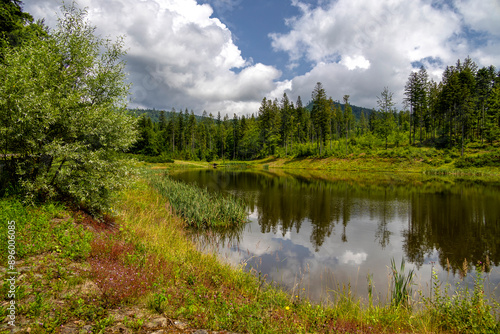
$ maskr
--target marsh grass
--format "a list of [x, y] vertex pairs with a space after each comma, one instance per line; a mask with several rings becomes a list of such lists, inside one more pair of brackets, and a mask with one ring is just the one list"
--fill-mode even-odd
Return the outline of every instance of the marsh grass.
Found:
[[186, 221], [188, 225], [198, 228], [217, 227], [228, 227], [241, 225], [247, 222], [247, 214], [245, 206], [241, 201], [231, 196], [224, 196], [220, 194], [212, 193], [205, 189], [171, 179], [167, 174], [159, 174], [149, 173], [148, 177], [151, 184], [156, 189], [167, 199], [169, 204], [182, 219]]
[[414, 269], [410, 270], [406, 275], [405, 270], [405, 261], [402, 257], [399, 271], [397, 267], [394, 259], [391, 259], [392, 281], [391, 288], [391, 303], [396, 307], [402, 306], [405, 307], [409, 307], [411, 301], [412, 289], [414, 274]]

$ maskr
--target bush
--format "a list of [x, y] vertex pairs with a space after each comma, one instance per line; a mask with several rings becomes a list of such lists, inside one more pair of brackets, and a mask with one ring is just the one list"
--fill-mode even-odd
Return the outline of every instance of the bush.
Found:
[[167, 155], [163, 153], [163, 154], [156, 156], [141, 155], [139, 154], [135, 155], [131, 155], [140, 161], [151, 163], [174, 163], [174, 160], [172, 159]]
[[486, 153], [481, 155], [473, 156], [462, 157], [454, 163], [457, 168], [485, 167], [500, 167], [500, 152], [492, 152]]
[[108, 207], [109, 193], [124, 186], [128, 172], [115, 153], [127, 150], [136, 139], [135, 120], [125, 112], [129, 86], [125, 83], [124, 63], [120, 60], [124, 54], [122, 39], [114, 43], [94, 36], [94, 27], [90, 26], [85, 19], [86, 13], [73, 6], [65, 8], [57, 28], [46, 37], [31, 39], [19, 47], [3, 50], [4, 56], [0, 68], [0, 129], [0, 146], [15, 158], [8, 160], [3, 156], [4, 170], [11, 184], [21, 186], [28, 200], [43, 199], [59, 197], [68, 198], [96, 213]]

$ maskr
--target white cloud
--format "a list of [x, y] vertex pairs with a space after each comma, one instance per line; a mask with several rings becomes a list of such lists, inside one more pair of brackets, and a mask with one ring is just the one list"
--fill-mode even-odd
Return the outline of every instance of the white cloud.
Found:
[[358, 68], [361, 69], [367, 69], [370, 67], [370, 63], [367, 59], [362, 56], [353, 56], [355, 57], [346, 56], [346, 57], [342, 59], [340, 63], [347, 67], [349, 70], [353, 70]]
[[[254, 108], [267, 93], [275, 88], [274, 80], [282, 74], [276, 68], [257, 63], [253, 64], [243, 58], [239, 49], [233, 42], [231, 31], [218, 19], [212, 17], [213, 11], [210, 5], [206, 4], [199, 5], [195, 0], [122, 0], [115, 1], [79, 0], [80, 6], [89, 8], [89, 19], [103, 36], [126, 35], [127, 59], [127, 67], [133, 87], [132, 106], [138, 106], [162, 108], [188, 108], [200, 113], [204, 109], [215, 114], [219, 111], [230, 114], [254, 112]], [[59, 2], [54, 0], [42, 0], [35, 3], [27, 3], [25, 9], [37, 17], [46, 17], [57, 10]], [[47, 22], [53, 25], [54, 19], [50, 16]]]
[[454, 64], [457, 59], [470, 55], [483, 66], [500, 63], [497, 48], [498, 43], [491, 43], [481, 49], [475, 48], [464, 31], [464, 22], [474, 29], [496, 34], [500, 31], [499, 4], [495, 0], [480, 2], [471, 0], [457, 1], [459, 10], [455, 10], [445, 5], [440, 8], [432, 4], [430, 0], [409, 1], [399, 0], [373, 1], [369, 2], [361, 0], [331, 0], [316, 8], [297, 0], [291, 2], [303, 12], [300, 16], [287, 20], [291, 31], [281, 34], [270, 34], [273, 48], [277, 51], [284, 51], [288, 53], [291, 67], [303, 60], [311, 63], [311, 70], [292, 79], [291, 95], [308, 96], [317, 81], [321, 81], [329, 95], [340, 100], [343, 94], [350, 94], [352, 103], [367, 107], [375, 107], [376, 97], [386, 85], [394, 92], [394, 101], [401, 104], [403, 88], [412, 69], [412, 62], [420, 62], [426, 66], [433, 79], [440, 80], [441, 74], [445, 66]]
[[496, 36], [500, 36], [500, 2], [497, 0], [483, 0], [479, 1], [469, 0], [456, 0], [456, 5], [463, 17], [466, 24], [476, 30], [483, 31]]
[[366, 53], [382, 47], [389, 47], [404, 54], [413, 60], [417, 60], [426, 57], [428, 53], [446, 55], [446, 41], [458, 30], [460, 21], [456, 14], [451, 11], [442, 11], [435, 8], [425, 1], [405, 1], [401, 0], [368, 2], [359, 0], [330, 1], [330, 6], [316, 8], [302, 7], [303, 12], [302, 16], [289, 21], [291, 31], [286, 34], [271, 34], [275, 49], [289, 52], [292, 60], [302, 57], [314, 62], [326, 61], [339, 56], [351, 56], [362, 55], [366, 57]]
[[367, 257], [367, 253], [366, 252], [362, 252], [354, 253], [351, 251], [345, 251], [340, 258], [340, 262], [344, 264], [348, 264], [351, 263], [357, 265], [359, 265], [366, 261]]

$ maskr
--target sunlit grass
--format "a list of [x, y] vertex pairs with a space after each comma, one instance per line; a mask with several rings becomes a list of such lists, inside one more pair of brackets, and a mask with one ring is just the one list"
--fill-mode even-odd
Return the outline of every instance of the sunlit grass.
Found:
[[199, 228], [208, 227], [226, 227], [237, 226], [247, 222], [247, 213], [244, 204], [239, 200], [231, 196], [222, 196], [221, 194], [211, 193], [204, 189], [172, 179], [166, 174], [148, 173], [149, 183], [160, 192], [179, 216], [191, 226]]

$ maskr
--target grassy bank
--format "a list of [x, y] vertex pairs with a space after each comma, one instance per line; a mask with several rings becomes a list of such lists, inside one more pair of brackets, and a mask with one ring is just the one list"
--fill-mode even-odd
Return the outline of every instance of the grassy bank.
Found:
[[426, 174], [445, 175], [493, 175], [500, 176], [500, 167], [479, 167], [457, 168], [453, 163], [445, 164], [431, 165], [421, 160], [412, 160], [395, 158], [356, 156], [346, 158], [279, 158], [271, 157], [264, 159], [253, 161], [247, 165], [251, 167], [291, 169], [295, 170], [300, 169], [316, 170], [339, 171], [378, 172], [424, 173]]
[[[178, 217], [167, 203], [167, 199], [144, 180], [139, 180], [135, 185], [118, 195], [112, 212], [105, 214], [102, 222], [96, 221], [84, 213], [71, 211], [61, 205], [49, 204], [36, 207], [25, 207], [15, 199], [1, 199], [1, 219], [18, 221], [18, 256], [16, 265], [21, 273], [18, 279], [16, 324], [21, 328], [36, 333], [49, 333], [71, 330], [99, 333], [118, 332], [148, 332], [161, 329], [173, 332], [188, 332], [192, 329], [246, 333], [326, 333], [330, 332], [361, 333], [409, 333], [462, 332], [495, 333], [499, 324], [492, 315], [491, 302], [484, 294], [480, 275], [473, 291], [459, 290], [459, 294], [452, 298], [445, 295], [437, 280], [433, 299], [409, 300], [395, 280], [394, 286], [400, 302], [389, 305], [373, 305], [353, 298], [348, 284], [339, 288], [337, 301], [315, 306], [307, 300], [269, 284], [255, 271], [247, 272], [244, 267], [234, 268], [220, 262], [215, 256], [200, 253], [185, 234], [186, 222]], [[400, 270], [393, 277], [404, 278], [405, 273]], [[6, 296], [7, 287], [4, 283], [2, 295]], [[1, 265], [5, 266], [6, 259], [3, 254]], [[7, 324], [2, 322], [3, 330], [7, 332]], [[6, 235], [6, 229], [2, 227], [1, 235]], [[2, 319], [7, 315], [3, 306]]]
[[[467, 148], [463, 157], [457, 149], [452, 150], [423, 147], [397, 147], [386, 149], [374, 149], [369, 151], [361, 150], [355, 150], [348, 154], [338, 154], [319, 156], [285, 156], [279, 153], [274, 156], [250, 161], [215, 161], [217, 164], [232, 168], [234, 167], [300, 169], [340, 171], [394, 172], [427, 173], [441, 175], [445, 174], [456, 175], [500, 175], [500, 152], [498, 148], [470, 144]], [[192, 162], [201, 166], [208, 164], [204, 162]]]

